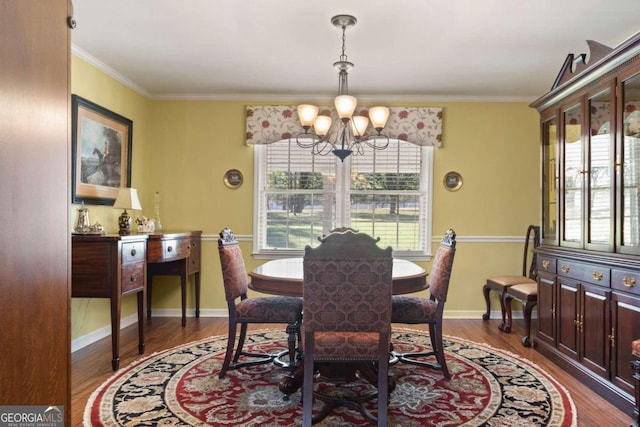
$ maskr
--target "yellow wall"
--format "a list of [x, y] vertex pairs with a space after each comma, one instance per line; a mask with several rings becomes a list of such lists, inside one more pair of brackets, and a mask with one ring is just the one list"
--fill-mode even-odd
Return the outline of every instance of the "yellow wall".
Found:
[[[132, 186], [138, 188], [144, 211], [135, 213], [153, 217], [153, 194], [158, 191], [161, 197], [161, 219], [165, 230], [203, 229], [202, 278], [202, 310], [225, 309], [215, 237], [222, 227], [231, 227], [237, 235], [251, 235], [253, 227], [253, 149], [245, 145], [245, 105], [261, 103], [253, 101], [171, 101], [146, 99], [75, 56], [72, 63], [72, 92], [134, 120]], [[429, 103], [399, 103], [405, 105], [442, 106], [444, 115], [443, 146], [434, 153], [434, 190], [433, 235], [436, 240], [450, 227], [456, 230], [459, 240], [447, 308], [449, 316], [479, 318], [484, 309], [481, 289], [486, 277], [495, 274], [520, 273], [523, 243], [504, 242], [504, 237], [519, 237], [524, 235], [528, 224], [539, 222], [539, 117], [526, 103], [433, 102]], [[77, 338], [109, 324], [108, 302], [74, 298], [72, 309], [72, 338]], [[154, 281], [153, 309], [180, 309], [178, 278], [162, 277]], [[99, 219], [111, 232], [117, 229], [118, 210], [90, 205], [91, 222]], [[231, 190], [223, 185], [223, 173], [232, 167], [241, 170], [246, 181], [239, 189]], [[443, 174], [452, 170], [459, 172], [465, 182], [458, 192], [447, 192], [442, 185]], [[263, 261], [251, 259], [252, 242], [241, 242], [249, 270]], [[134, 297], [126, 297], [123, 306], [123, 317], [135, 313]], [[75, 222], [77, 205], [71, 205], [72, 217]], [[193, 297], [190, 293], [189, 302], [193, 306]]]

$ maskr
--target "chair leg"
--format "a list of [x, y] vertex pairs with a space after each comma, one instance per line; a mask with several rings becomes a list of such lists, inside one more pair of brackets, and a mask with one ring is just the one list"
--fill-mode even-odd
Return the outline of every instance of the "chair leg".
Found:
[[388, 375], [389, 367], [388, 358], [379, 360], [378, 365], [378, 414], [377, 416], [378, 426], [387, 426], [389, 395], [389, 380]]
[[236, 331], [236, 323], [230, 321], [229, 323], [228, 338], [227, 347], [223, 364], [219, 374], [219, 378], [223, 378], [229, 368], [229, 367], [233, 353], [235, 343]]
[[[303, 390], [302, 394], [303, 402], [303, 427], [311, 427], [313, 422], [312, 410], [313, 404], [313, 379], [314, 367], [312, 351], [304, 351], [304, 369]], [[312, 345], [310, 342], [308, 348], [312, 349]]]
[[444, 352], [442, 334], [442, 326], [439, 324], [429, 324], [430, 334], [433, 337], [432, 344], [435, 340], [434, 349], [436, 358], [443, 372], [444, 376], [446, 380], [450, 380], [451, 377], [447, 366], [445, 357]]
[[528, 300], [525, 304], [523, 312], [525, 324], [526, 335], [522, 338], [522, 342], [523, 346], [527, 347], [531, 346], [530, 336], [531, 330], [531, 322], [532, 312], [533, 308], [537, 305], [537, 301], [532, 301]]
[[247, 328], [248, 325], [245, 323], [241, 323], [240, 332], [238, 341], [238, 345], [233, 359], [234, 363], [237, 363], [241, 354], [243, 353], [242, 351], [244, 344], [246, 336]]
[[487, 320], [490, 319], [490, 289], [489, 287], [486, 283], [483, 287], [483, 293], [485, 301], [486, 307], [486, 313], [483, 314], [482, 317], [483, 320]]

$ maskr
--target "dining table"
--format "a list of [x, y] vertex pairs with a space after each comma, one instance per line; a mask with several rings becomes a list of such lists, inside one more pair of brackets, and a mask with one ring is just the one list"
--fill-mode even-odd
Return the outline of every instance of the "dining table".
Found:
[[[250, 278], [249, 289], [266, 294], [303, 297], [303, 257], [294, 257], [271, 260], [259, 266], [249, 273]], [[393, 258], [392, 276], [393, 286], [392, 290], [393, 296], [418, 292], [428, 288], [427, 277], [428, 273], [425, 269], [409, 260]], [[279, 390], [286, 396], [292, 394], [301, 387], [303, 375], [302, 366], [298, 366], [294, 378], [286, 374], [279, 383]], [[377, 379], [377, 375], [370, 365], [358, 366], [358, 371], [371, 383], [375, 385]], [[355, 372], [347, 367], [347, 369], [331, 376], [353, 377]], [[390, 392], [396, 384], [390, 381]], [[275, 361], [281, 366], [285, 366], [285, 362]]]
[[[294, 257], [271, 260], [259, 266], [249, 273], [251, 280], [249, 286], [252, 290], [267, 294], [287, 296], [303, 296], [303, 257]], [[392, 272], [393, 294], [398, 295], [418, 292], [428, 288], [427, 273], [425, 269], [409, 260], [394, 258]]]

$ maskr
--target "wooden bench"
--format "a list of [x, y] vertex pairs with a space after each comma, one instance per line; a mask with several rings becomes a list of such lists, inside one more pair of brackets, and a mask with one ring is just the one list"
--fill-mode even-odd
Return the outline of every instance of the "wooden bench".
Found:
[[526, 335], [520, 340], [525, 347], [530, 347], [531, 343], [530, 335], [531, 331], [531, 322], [532, 310], [537, 304], [537, 283], [525, 283], [511, 286], [505, 290], [503, 300], [507, 318], [506, 323], [503, 316], [503, 327], [500, 329], [504, 332], [510, 332], [512, 325], [512, 314], [511, 301], [515, 299], [521, 302], [523, 306], [523, 315], [525, 322]]

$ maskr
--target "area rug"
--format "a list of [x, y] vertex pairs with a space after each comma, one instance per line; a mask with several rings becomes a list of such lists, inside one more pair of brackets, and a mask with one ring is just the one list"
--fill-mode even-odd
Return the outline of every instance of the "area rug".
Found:
[[[277, 388], [284, 371], [273, 364], [248, 367], [228, 372], [224, 379], [218, 378], [226, 344], [226, 336], [216, 336], [200, 341], [190, 343], [145, 357], [116, 373], [93, 393], [85, 408], [84, 426], [285, 426], [301, 424], [302, 412], [300, 390], [285, 400]], [[397, 386], [390, 396], [388, 426], [577, 426], [575, 406], [567, 390], [536, 365], [522, 357], [482, 344], [446, 335], [444, 344], [451, 380], [445, 381], [441, 372], [402, 363], [393, 364], [390, 369]], [[429, 333], [401, 328], [393, 333], [394, 349], [399, 352], [424, 351], [430, 348]], [[246, 344], [251, 351], [275, 352], [287, 345], [284, 331], [262, 330], [250, 334]], [[362, 426], [369, 425], [355, 409], [337, 408], [317, 426]], [[348, 386], [356, 389], [370, 386], [357, 381]], [[370, 408], [375, 412], [375, 399]]]

